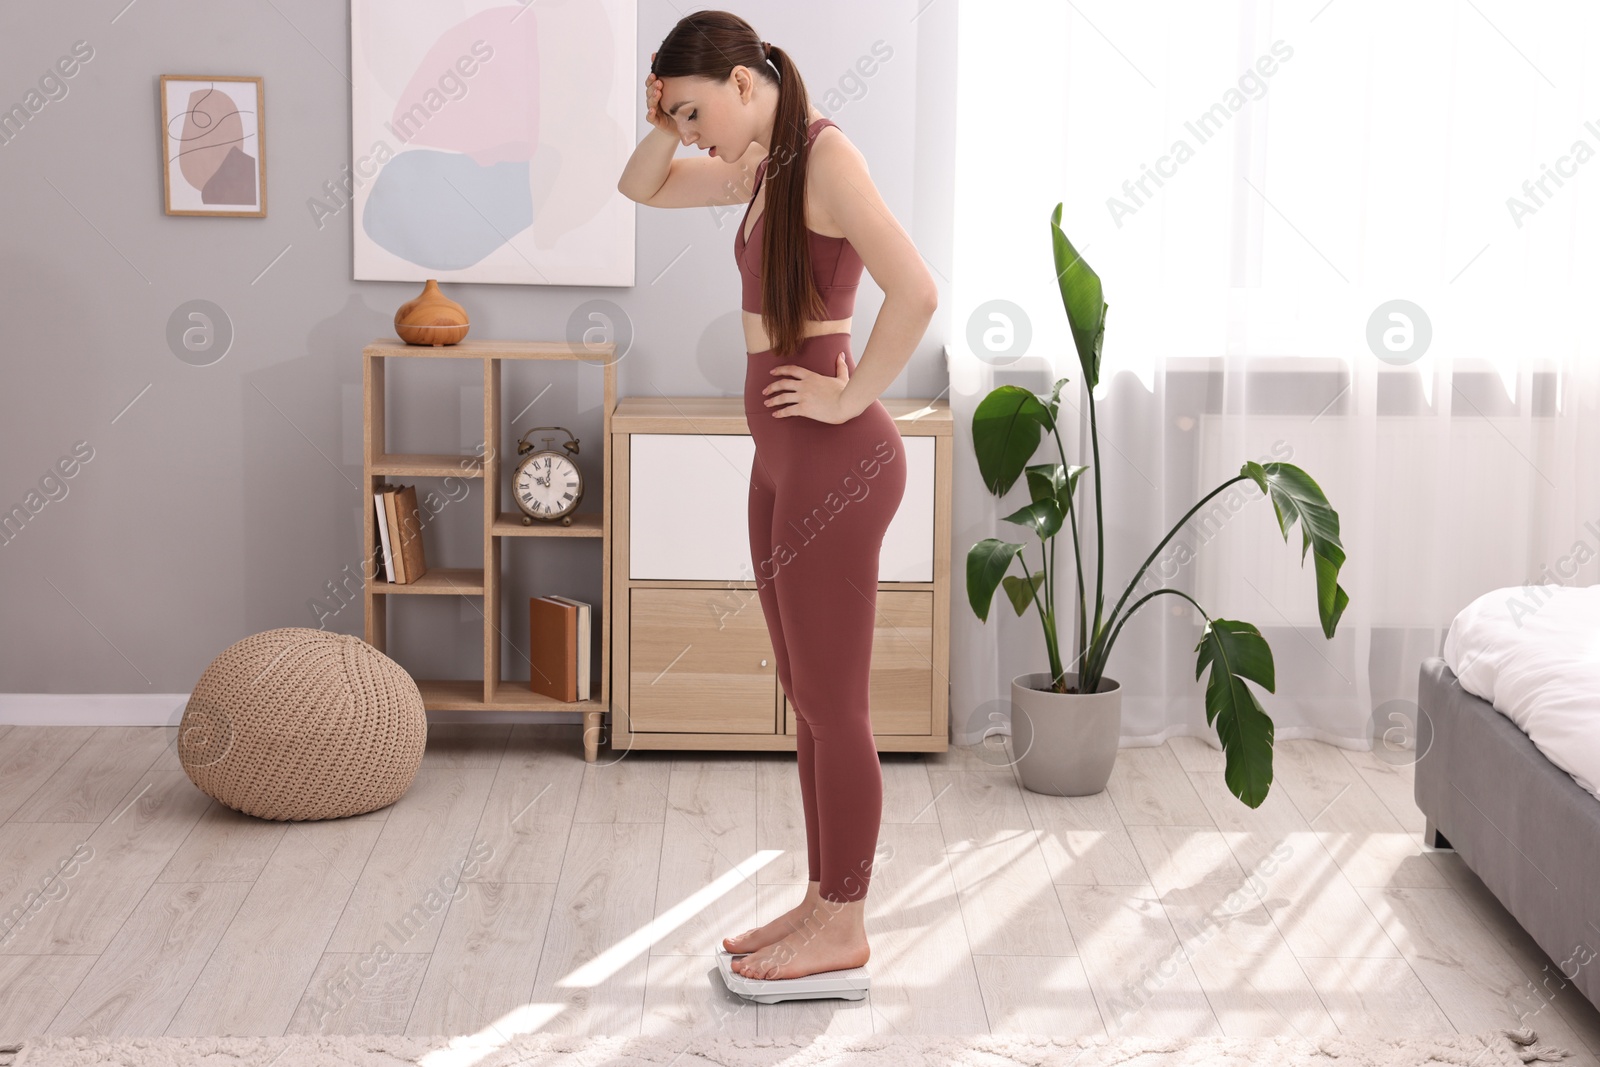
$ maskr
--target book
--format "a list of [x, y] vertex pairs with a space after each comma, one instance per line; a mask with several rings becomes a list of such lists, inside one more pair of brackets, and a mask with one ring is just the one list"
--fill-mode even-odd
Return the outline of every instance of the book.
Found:
[[577, 700], [586, 700], [591, 698], [591, 622], [592, 610], [590, 604], [570, 598], [551, 594], [550, 599], [573, 605], [577, 610], [576, 696]]
[[385, 487], [382, 496], [390, 538], [390, 558], [394, 567], [394, 581], [399, 584], [405, 584], [409, 579], [406, 570], [404, 556], [400, 549], [401, 524], [396, 505], [396, 487]]
[[396, 513], [400, 520], [400, 549], [398, 553], [406, 583], [418, 582], [427, 572], [422, 535], [422, 520], [416, 494], [415, 484], [397, 487], [394, 498]]
[[380, 486], [379, 491], [374, 493], [374, 501], [376, 512], [376, 522], [379, 545], [383, 565], [381, 573], [386, 582], [395, 582], [395, 575], [385, 499], [386, 486]]
[[530, 687], [532, 691], [565, 702], [577, 701], [578, 610], [574, 605], [546, 596], [530, 598]]

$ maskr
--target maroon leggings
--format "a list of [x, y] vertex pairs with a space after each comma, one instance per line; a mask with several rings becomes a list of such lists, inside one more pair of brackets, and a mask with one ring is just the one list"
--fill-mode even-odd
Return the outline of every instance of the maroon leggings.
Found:
[[774, 648], [779, 679], [796, 715], [798, 765], [806, 825], [809, 877], [828, 901], [864, 899], [870, 881], [882, 810], [882, 776], [868, 706], [870, 661], [875, 625], [879, 557], [884, 534], [903, 497], [906, 479], [903, 442], [891, 416], [879, 400], [845, 423], [829, 424], [796, 414], [776, 417], [764, 401], [782, 394], [761, 392], [772, 382], [795, 379], [770, 372], [775, 366], [799, 366], [828, 377], [836, 376], [836, 357], [842, 350], [852, 376], [856, 368], [848, 332], [806, 337], [793, 357], [783, 360], [770, 349], [748, 354], [744, 409], [756, 448], [748, 499], [750, 547], [760, 600]]

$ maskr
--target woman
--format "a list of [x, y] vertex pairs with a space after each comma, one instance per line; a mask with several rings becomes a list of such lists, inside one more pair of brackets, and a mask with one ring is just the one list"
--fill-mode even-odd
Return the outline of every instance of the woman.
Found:
[[[745, 20], [723, 11], [699, 11], [681, 20], [662, 42], [646, 81], [646, 116], [654, 128], [633, 154], [617, 186], [630, 199], [658, 208], [749, 203], [733, 241], [741, 275], [747, 366], [743, 405], [756, 447], [749, 497], [749, 536], [760, 601], [773, 642], [779, 680], [796, 713], [797, 755], [807, 834], [809, 887], [802, 903], [766, 925], [724, 940], [737, 972], [753, 978], [782, 979], [864, 965], [870, 956], [863, 916], [882, 809], [882, 778], [869, 716], [868, 689], [879, 558], [884, 533], [903, 496], [906, 474], [901, 436], [877, 395], [898, 376], [926, 328], [937, 302], [936, 288], [914, 245], [879, 197], [861, 155], [834, 124], [812, 108], [798, 69], [783, 50], [764, 43]], [[865, 266], [886, 296], [859, 365], [852, 356], [850, 331], [856, 286]], [[706, 158], [673, 159], [678, 143], [700, 147]]]

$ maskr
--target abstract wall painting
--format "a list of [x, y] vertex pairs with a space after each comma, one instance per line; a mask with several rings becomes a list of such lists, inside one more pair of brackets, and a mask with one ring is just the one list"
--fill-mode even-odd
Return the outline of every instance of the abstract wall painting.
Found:
[[160, 79], [165, 214], [266, 217], [266, 174], [264, 140], [264, 86], [262, 77], [238, 76], [162, 75]]
[[351, 0], [352, 155], [346, 174], [328, 182], [312, 209], [319, 227], [351, 207], [354, 279], [596, 286], [633, 286], [635, 205], [616, 190], [617, 179], [634, 148], [643, 76], [637, 76], [636, 0], [593, 0], [559, 4], [507, 3], [502, 0]]

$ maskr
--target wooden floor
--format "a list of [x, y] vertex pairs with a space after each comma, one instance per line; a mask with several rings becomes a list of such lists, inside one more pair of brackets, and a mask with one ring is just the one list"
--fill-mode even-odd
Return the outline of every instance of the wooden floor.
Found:
[[432, 726], [424, 764], [406, 796], [385, 810], [325, 823], [281, 824], [240, 816], [196, 790], [178, 765], [174, 728], [0, 728], [0, 1039], [37, 1035], [259, 1035], [382, 1032], [419, 1035], [548, 1031], [615, 1035], [953, 1033], [1273, 1035], [1442, 1033], [1526, 1024], [1596, 1066], [1600, 1018], [1453, 853], [1425, 851], [1408, 768], [1314, 742], [1279, 742], [1272, 795], [1254, 812], [1226, 792], [1219, 754], [1193, 738], [1122, 752], [1106, 793], [1066, 799], [1023, 791], [1001, 752], [982, 748], [883, 756], [885, 799], [877, 870], [869, 899], [872, 989], [869, 1000], [753, 1005], [724, 990], [713, 962], [717, 942], [799, 902], [806, 877], [804, 825], [793, 755], [608, 753], [586, 766], [578, 726]]

